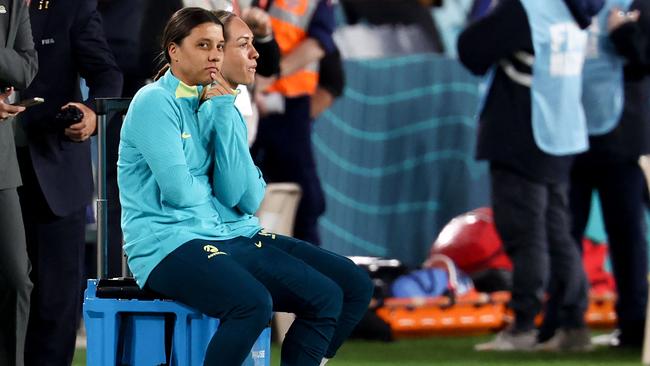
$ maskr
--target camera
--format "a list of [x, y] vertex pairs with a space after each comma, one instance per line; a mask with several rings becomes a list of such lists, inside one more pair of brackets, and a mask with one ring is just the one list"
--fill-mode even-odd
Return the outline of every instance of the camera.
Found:
[[70, 105], [65, 108], [58, 113], [55, 117], [56, 124], [58, 128], [63, 129], [67, 128], [72, 125], [79, 122], [83, 119], [84, 115], [82, 111], [78, 108], [74, 106]]

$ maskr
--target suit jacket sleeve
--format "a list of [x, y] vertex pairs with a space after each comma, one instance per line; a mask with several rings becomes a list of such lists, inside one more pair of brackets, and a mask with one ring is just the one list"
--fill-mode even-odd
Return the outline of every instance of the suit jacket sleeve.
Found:
[[75, 60], [79, 66], [79, 73], [85, 79], [89, 89], [89, 97], [86, 102], [92, 109], [92, 102], [99, 97], [121, 97], [123, 79], [120, 70], [108, 45], [104, 34], [100, 15], [96, 8], [96, 1], [81, 1], [79, 10], [72, 28], [72, 48]]
[[13, 1], [13, 5], [18, 7], [17, 21], [17, 25], [11, 24], [10, 26], [18, 28], [15, 42], [13, 48], [0, 48], [0, 78], [2, 86], [12, 86], [18, 89], [25, 89], [29, 85], [36, 75], [38, 68], [37, 54], [34, 47], [28, 9], [23, 0]]

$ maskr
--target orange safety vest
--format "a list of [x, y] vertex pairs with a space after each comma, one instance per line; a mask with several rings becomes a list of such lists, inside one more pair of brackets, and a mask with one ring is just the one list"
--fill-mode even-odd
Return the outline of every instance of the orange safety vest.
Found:
[[[307, 38], [307, 29], [318, 4], [319, 0], [274, 0], [268, 11], [271, 18], [272, 27], [276, 41], [279, 45], [280, 51], [283, 56], [289, 53], [300, 44], [303, 40]], [[305, 95], [313, 95], [318, 84], [318, 62], [314, 62], [306, 67], [290, 75], [285, 76], [279, 79], [266, 90], [269, 92], [277, 92], [288, 97], [295, 97]]]

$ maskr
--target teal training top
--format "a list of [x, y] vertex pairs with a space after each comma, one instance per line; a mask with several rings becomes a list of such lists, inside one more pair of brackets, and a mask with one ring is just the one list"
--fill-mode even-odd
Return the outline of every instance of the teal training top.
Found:
[[144, 286], [150, 273], [161, 260], [184, 243], [194, 239], [225, 240], [240, 236], [251, 237], [261, 229], [257, 218], [252, 215], [257, 209], [263, 197], [265, 184], [258, 169], [253, 164], [246, 142], [246, 126], [239, 112], [234, 106], [235, 95], [214, 97], [200, 104], [201, 86], [187, 86], [168, 71], [161, 79], [142, 88], [133, 98], [121, 131], [118, 165], [118, 180], [122, 210], [122, 226], [128, 263], [140, 287]]

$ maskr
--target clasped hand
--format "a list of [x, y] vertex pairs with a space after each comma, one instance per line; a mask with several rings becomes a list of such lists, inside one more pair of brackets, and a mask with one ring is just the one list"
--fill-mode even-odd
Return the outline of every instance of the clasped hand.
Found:
[[81, 121], [70, 126], [64, 130], [64, 134], [71, 140], [77, 142], [87, 141], [94, 132], [97, 124], [95, 112], [91, 109], [82, 103], [72, 102], [61, 107], [61, 110], [69, 106], [75, 106], [83, 112], [83, 117]]
[[9, 97], [13, 94], [14, 90], [13, 87], [6, 89], [4, 93], [0, 94], [0, 120], [5, 120], [9, 118], [14, 117], [26, 109], [22, 106], [17, 106], [11, 105], [8, 101]]

